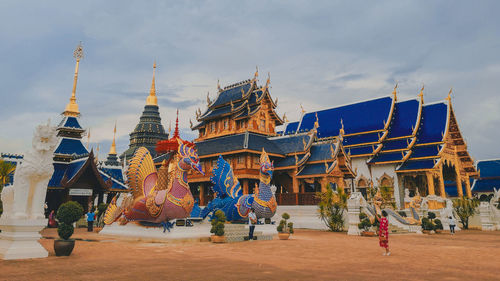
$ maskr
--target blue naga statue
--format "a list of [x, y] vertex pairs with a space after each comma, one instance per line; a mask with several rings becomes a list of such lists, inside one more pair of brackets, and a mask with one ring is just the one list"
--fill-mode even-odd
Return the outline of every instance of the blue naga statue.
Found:
[[217, 196], [201, 211], [201, 217], [205, 218], [207, 215], [221, 209], [225, 214], [228, 221], [237, 221], [247, 218], [250, 209], [254, 208], [257, 218], [270, 218], [275, 214], [277, 206], [276, 199], [271, 189], [270, 183], [274, 167], [267, 154], [263, 148], [260, 160], [260, 181], [259, 186], [255, 188], [255, 194], [243, 195], [240, 184], [233, 171], [229, 163], [220, 156], [217, 161], [216, 166], [213, 170], [210, 179], [213, 184], [212, 189]]

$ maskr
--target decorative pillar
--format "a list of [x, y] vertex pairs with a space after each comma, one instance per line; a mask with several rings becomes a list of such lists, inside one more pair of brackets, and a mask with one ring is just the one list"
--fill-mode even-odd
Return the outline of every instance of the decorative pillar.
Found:
[[457, 187], [458, 197], [463, 197], [463, 191], [462, 184], [460, 176], [460, 172], [456, 164], [455, 166], [456, 175], [456, 179]]
[[434, 182], [434, 181], [432, 173], [428, 172], [426, 172], [427, 181], [428, 189], [428, 195], [435, 195]]
[[299, 193], [299, 184], [298, 179], [294, 174], [293, 179], [293, 193]]
[[242, 180], [243, 186], [243, 194], [249, 194], [248, 191], [249, 191], [248, 186], [248, 180], [244, 179]]
[[325, 177], [323, 177], [321, 181], [321, 192], [326, 192], [327, 190], [327, 178]]
[[471, 189], [469, 176], [467, 176], [466, 179], [465, 183], [466, 187], [466, 194], [468, 198], [472, 198]]
[[199, 204], [200, 206], [204, 206], [205, 204], [205, 189], [204, 184], [200, 184], [199, 187]]
[[446, 198], [446, 194], [445, 190], [444, 179], [442, 169], [439, 174], [439, 185], [441, 196], [442, 198]]

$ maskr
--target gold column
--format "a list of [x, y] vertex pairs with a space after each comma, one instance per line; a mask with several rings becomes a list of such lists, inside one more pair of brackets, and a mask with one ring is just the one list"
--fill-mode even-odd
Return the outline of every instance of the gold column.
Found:
[[293, 193], [299, 193], [299, 184], [298, 180], [296, 176], [293, 176]]
[[470, 183], [469, 176], [466, 177], [466, 183], [465, 181], [466, 187], [466, 194], [468, 198], [472, 198], [471, 189]]
[[321, 183], [321, 192], [326, 192], [327, 190], [327, 178], [325, 177], [323, 177]]
[[460, 172], [456, 164], [455, 167], [456, 175], [456, 179], [457, 187], [458, 197], [462, 197], [463, 195], [463, 191], [462, 184], [460, 176]]
[[248, 191], [249, 193], [248, 184], [248, 180], [244, 179], [242, 180], [243, 186], [243, 194], [249, 194]]
[[441, 196], [442, 198], [446, 198], [446, 194], [445, 190], [444, 179], [442, 169], [441, 170], [439, 174], [439, 185]]
[[431, 195], [435, 195], [434, 181], [432, 173], [428, 172], [426, 172], [427, 181], [428, 189], [428, 194]]
[[200, 206], [204, 206], [205, 204], [205, 191], [204, 193], [205, 189], [204, 184], [200, 184], [199, 189], [200, 187], [199, 194], [199, 204]]

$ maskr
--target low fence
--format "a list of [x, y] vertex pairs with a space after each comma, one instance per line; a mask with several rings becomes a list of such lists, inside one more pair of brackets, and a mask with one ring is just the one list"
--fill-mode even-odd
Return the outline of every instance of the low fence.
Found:
[[275, 194], [278, 205], [316, 205], [318, 204], [320, 200], [316, 197], [316, 194], [311, 192], [312, 193], [277, 193]]

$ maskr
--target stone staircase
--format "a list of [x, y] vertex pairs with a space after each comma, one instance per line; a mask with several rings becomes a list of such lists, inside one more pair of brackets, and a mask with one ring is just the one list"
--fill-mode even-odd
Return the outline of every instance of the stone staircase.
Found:
[[[248, 225], [240, 224], [225, 224], [224, 229], [224, 234], [227, 243], [236, 242], [241, 242], [247, 240], [248, 240], [248, 234], [249, 230], [247, 226]], [[264, 235], [262, 231], [256, 231], [258, 230], [254, 231], [254, 240], [272, 240], [274, 236], [270, 235]], [[256, 230], [259, 227], [257, 226]]]
[[390, 234], [402, 234], [411, 233], [406, 229], [402, 228], [392, 224], [389, 224], [388, 230]]

